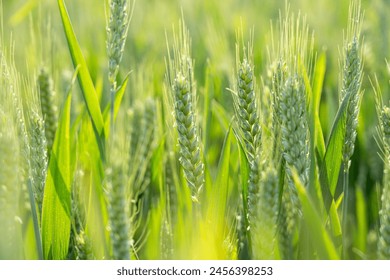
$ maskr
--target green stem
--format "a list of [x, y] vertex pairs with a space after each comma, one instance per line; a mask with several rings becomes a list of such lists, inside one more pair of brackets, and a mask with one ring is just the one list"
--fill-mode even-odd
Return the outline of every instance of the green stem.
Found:
[[346, 259], [348, 255], [347, 241], [348, 241], [347, 235], [348, 219], [347, 220], [348, 212], [349, 191], [349, 169], [348, 164], [347, 166], [344, 170], [343, 177], [343, 191], [344, 195], [343, 200], [344, 200], [342, 210], [342, 227], [343, 239], [342, 237], [343, 243], [343, 253], [342, 255], [343, 259]]

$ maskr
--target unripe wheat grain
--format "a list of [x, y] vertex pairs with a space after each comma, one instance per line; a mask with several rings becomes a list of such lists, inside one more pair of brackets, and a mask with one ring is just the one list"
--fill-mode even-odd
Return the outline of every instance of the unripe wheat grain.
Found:
[[38, 77], [38, 86], [40, 95], [40, 99], [42, 115], [44, 120], [45, 128], [45, 132], [47, 144], [48, 153], [50, 157], [50, 152], [52, 148], [57, 127], [57, 108], [54, 99], [55, 93], [52, 80], [47, 70], [42, 68]]

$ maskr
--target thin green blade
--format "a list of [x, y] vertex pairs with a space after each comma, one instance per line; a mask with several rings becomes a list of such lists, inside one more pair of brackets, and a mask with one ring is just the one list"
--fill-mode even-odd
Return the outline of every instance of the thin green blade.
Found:
[[231, 144], [233, 139], [233, 134], [230, 126], [226, 134], [218, 165], [216, 183], [214, 190], [214, 194], [213, 198], [217, 200], [211, 202], [215, 209], [214, 213], [218, 222], [216, 224], [220, 226], [222, 225], [225, 216], [225, 212], [227, 204], [229, 189], [230, 164]]
[[72, 26], [66, 7], [63, 0], [58, 0], [58, 3], [63, 25], [74, 67], [79, 67], [78, 76], [79, 83], [81, 88], [88, 112], [92, 121], [96, 137], [102, 157], [104, 158], [104, 140], [105, 136], [104, 125], [103, 117], [101, 111], [98, 97], [89, 72], [88, 68]]
[[342, 102], [336, 115], [332, 128], [329, 140], [327, 145], [324, 159], [321, 163], [320, 172], [320, 177], [321, 187], [325, 205], [328, 213], [332, 202], [334, 198], [336, 188], [339, 176], [340, 169], [342, 161], [342, 151], [343, 145], [346, 126], [347, 110], [347, 106], [349, 102], [351, 95], [350, 91], [345, 97]]
[[330, 237], [329, 236], [322, 222], [319, 214], [306, 189], [302, 184], [296, 172], [294, 172], [293, 177], [295, 185], [297, 189], [298, 195], [301, 202], [304, 220], [307, 229], [310, 230], [308, 236], [310, 236], [313, 245], [316, 249], [320, 259], [331, 260], [335, 260], [339, 259], [339, 256]]
[[42, 232], [43, 254], [45, 259], [65, 259], [68, 251], [71, 221], [70, 217], [71, 213], [71, 170], [70, 147], [70, 119], [71, 95], [68, 95], [66, 102], [64, 106], [58, 128], [56, 134], [50, 159], [48, 173], [46, 181], [42, 214]]

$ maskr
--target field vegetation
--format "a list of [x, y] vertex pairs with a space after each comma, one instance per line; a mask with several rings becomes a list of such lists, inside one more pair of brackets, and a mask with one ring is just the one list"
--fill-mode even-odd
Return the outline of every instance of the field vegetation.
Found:
[[390, 68], [387, 62], [389, 56], [390, 4], [385, 0], [316, 1], [302, 0], [288, 2], [284, 0], [266, 1], [240, 0], [212, 1], [56, 0], [0, 0], [0, 225], [0, 259], [287, 259], [390, 259]]

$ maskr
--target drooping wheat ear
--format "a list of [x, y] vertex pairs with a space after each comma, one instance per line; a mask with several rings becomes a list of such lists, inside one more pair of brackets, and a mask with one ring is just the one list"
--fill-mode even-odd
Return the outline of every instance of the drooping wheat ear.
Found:
[[44, 121], [38, 113], [33, 113], [31, 118], [30, 131], [30, 147], [31, 159], [32, 185], [34, 194], [40, 216], [42, 213], [42, 209], [44, 189], [48, 164], [47, 149], [46, 139], [45, 134], [45, 128]]
[[236, 80], [235, 93], [233, 96], [236, 119], [239, 127], [240, 135], [243, 140], [250, 168], [249, 175], [247, 204], [248, 206], [248, 220], [249, 220], [256, 216], [257, 209], [256, 209], [258, 189], [259, 189], [260, 169], [260, 155], [261, 133], [259, 106], [259, 97], [256, 92], [256, 87], [253, 60], [252, 39], [250, 40], [246, 52], [244, 48], [244, 56], [241, 62], [239, 43], [236, 47]]
[[279, 185], [278, 175], [271, 163], [270, 166], [261, 174], [260, 189], [258, 196], [258, 214], [253, 224], [254, 230], [253, 228], [254, 235], [252, 235], [253, 253], [256, 259], [275, 259], [276, 255], [276, 242], [277, 226], [279, 207]]
[[178, 133], [179, 151], [180, 156], [179, 161], [184, 171], [186, 180], [188, 185], [191, 190], [193, 202], [197, 203], [202, 192], [205, 180], [204, 175], [204, 171], [203, 154], [201, 148], [201, 144], [198, 125], [196, 115], [196, 91], [193, 74], [193, 62], [190, 56], [191, 45], [188, 31], [183, 20], [180, 26], [179, 37], [174, 37], [174, 42], [173, 59], [168, 50], [168, 62], [167, 77], [169, 86], [173, 97], [174, 113]]
[[381, 197], [382, 207], [380, 211], [380, 223], [379, 240], [378, 244], [379, 254], [382, 259], [390, 259], [390, 108], [384, 105], [380, 115], [380, 124], [383, 144], [384, 160], [383, 192]]
[[38, 86], [40, 98], [41, 107], [42, 115], [44, 120], [45, 128], [45, 132], [47, 144], [48, 154], [50, 157], [50, 152], [52, 148], [57, 127], [57, 108], [55, 104], [55, 93], [52, 79], [50, 76], [48, 71], [43, 67], [40, 71], [38, 78]]
[[283, 151], [283, 156], [287, 164], [288, 186], [292, 201], [292, 209], [288, 210], [296, 217], [301, 213], [299, 201], [294, 183], [292, 179], [292, 169], [296, 170], [299, 177], [304, 186], [308, 187], [308, 173], [310, 166], [309, 149], [309, 145], [308, 141], [309, 137], [309, 133], [306, 115], [306, 94], [303, 79], [296, 75], [293, 75], [286, 80], [280, 99], [281, 140]]

